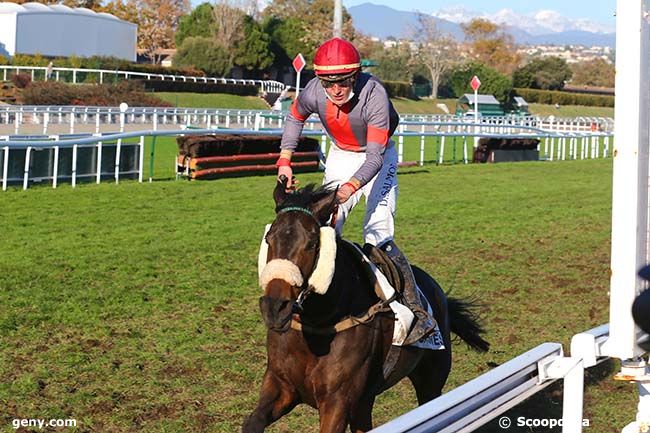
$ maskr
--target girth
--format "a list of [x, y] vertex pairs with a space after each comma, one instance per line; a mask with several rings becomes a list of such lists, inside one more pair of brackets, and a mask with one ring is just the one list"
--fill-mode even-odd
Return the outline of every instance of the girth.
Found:
[[295, 313], [292, 317], [291, 324], [292, 329], [310, 334], [323, 335], [331, 335], [336, 334], [357, 326], [370, 323], [378, 314], [390, 312], [393, 312], [385, 301], [380, 301], [371, 306], [366, 313], [361, 316], [348, 316], [335, 324], [330, 326], [322, 327], [316, 327], [302, 323], [299, 315]]

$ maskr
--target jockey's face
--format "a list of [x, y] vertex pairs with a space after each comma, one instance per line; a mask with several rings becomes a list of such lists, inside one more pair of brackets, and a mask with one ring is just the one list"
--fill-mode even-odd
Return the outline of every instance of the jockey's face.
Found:
[[349, 101], [355, 82], [356, 76], [352, 76], [341, 80], [331, 81], [321, 80], [321, 83], [327, 94], [332, 102], [339, 106], [344, 104]]

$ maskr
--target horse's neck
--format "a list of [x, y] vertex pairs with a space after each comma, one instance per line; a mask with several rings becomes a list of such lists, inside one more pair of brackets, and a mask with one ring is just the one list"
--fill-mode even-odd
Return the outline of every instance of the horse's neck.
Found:
[[371, 283], [364, 271], [357, 255], [352, 252], [349, 245], [344, 245], [342, 239], [337, 239], [337, 252], [334, 276], [327, 292], [323, 295], [308, 298], [311, 302], [305, 304], [305, 316], [311, 322], [326, 325], [331, 325], [350, 315], [359, 316], [366, 312], [370, 306], [378, 300], [372, 289]]

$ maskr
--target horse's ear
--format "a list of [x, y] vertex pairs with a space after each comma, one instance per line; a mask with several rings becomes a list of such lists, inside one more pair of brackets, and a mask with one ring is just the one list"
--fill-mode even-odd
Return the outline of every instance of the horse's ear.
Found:
[[275, 203], [276, 203], [276, 207], [280, 206], [286, 199], [287, 194], [286, 191], [286, 187], [288, 179], [285, 175], [281, 175], [278, 179], [273, 195]]
[[336, 196], [337, 188], [329, 190], [325, 190], [320, 194], [316, 197], [312, 203], [311, 210], [315, 217], [321, 225], [324, 225], [331, 216], [335, 206], [336, 200]]

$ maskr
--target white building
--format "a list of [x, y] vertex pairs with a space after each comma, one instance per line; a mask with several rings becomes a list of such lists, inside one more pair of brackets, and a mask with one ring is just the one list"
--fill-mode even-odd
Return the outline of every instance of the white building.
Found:
[[0, 7], [0, 55], [11, 57], [15, 54], [40, 54], [46, 56], [68, 57], [73, 55], [82, 57], [99, 56], [111, 56], [131, 61], [136, 61], [137, 25], [119, 19], [111, 14], [95, 12], [85, 8], [72, 8], [62, 5], [53, 5], [49, 6], [39, 3], [26, 3], [21, 5], [13, 3], [1, 2]]

